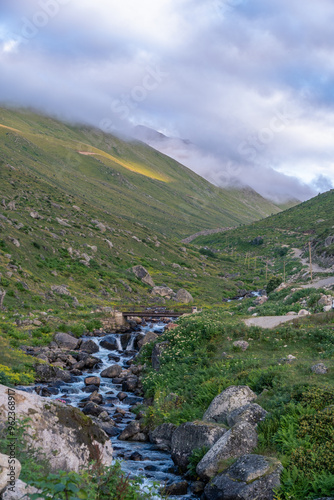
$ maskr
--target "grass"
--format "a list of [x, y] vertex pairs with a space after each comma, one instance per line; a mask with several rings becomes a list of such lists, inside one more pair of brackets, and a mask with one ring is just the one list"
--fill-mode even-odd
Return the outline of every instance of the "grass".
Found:
[[[328, 486], [333, 484], [334, 472], [332, 461], [334, 457], [332, 444], [333, 418], [332, 401], [334, 397], [334, 382], [331, 372], [334, 366], [334, 350], [328, 346], [334, 346], [333, 316], [326, 316], [326, 320], [320, 327], [317, 320], [313, 324], [310, 320], [283, 326], [272, 331], [246, 327], [236, 318], [230, 317], [228, 305], [217, 311], [180, 319], [178, 328], [165, 333], [162, 340], [169, 342], [163, 353], [159, 373], [147, 367], [143, 383], [146, 397], [154, 397], [154, 403], [145, 411], [148, 426], [154, 427], [164, 422], [182, 423], [187, 421], [200, 420], [214, 397], [231, 385], [248, 385], [258, 396], [257, 402], [271, 413], [259, 428], [259, 446], [256, 452], [279, 458], [285, 467], [278, 499], [311, 499], [320, 494], [325, 495], [330, 491]], [[321, 361], [330, 369], [327, 375], [315, 375], [310, 367]], [[244, 352], [233, 348], [233, 342], [240, 339], [249, 341], [250, 348]], [[153, 346], [148, 344], [144, 350], [140, 362], [150, 366], [150, 358]], [[290, 479], [297, 469], [298, 480], [294, 482]], [[297, 358], [290, 363], [287, 359], [289, 353]]]

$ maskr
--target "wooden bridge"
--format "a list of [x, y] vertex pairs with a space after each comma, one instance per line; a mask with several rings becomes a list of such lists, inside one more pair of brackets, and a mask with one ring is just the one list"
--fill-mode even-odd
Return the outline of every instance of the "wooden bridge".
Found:
[[177, 318], [185, 314], [190, 314], [197, 311], [197, 308], [191, 307], [193, 308], [182, 308], [177, 311], [171, 310], [158, 309], [146, 310], [140, 309], [142, 310], [122, 310], [122, 308], [118, 308], [119, 311], [122, 312], [124, 318], [134, 317], [145, 318]]

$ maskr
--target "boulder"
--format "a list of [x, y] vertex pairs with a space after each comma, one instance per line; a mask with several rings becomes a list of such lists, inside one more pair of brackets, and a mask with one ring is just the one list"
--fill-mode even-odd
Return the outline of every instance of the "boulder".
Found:
[[188, 485], [187, 481], [183, 480], [183, 481], [174, 482], [168, 485], [164, 488], [163, 487], [162, 493], [163, 493], [169, 496], [177, 496], [186, 495], [188, 491]]
[[316, 364], [311, 367], [311, 371], [316, 374], [325, 374], [329, 371], [328, 370], [327, 366], [323, 363], [320, 363]]
[[116, 341], [114, 337], [112, 336], [107, 336], [100, 342], [100, 346], [106, 349], [111, 350], [118, 350], [118, 346]]
[[152, 292], [151, 292], [153, 296], [160, 296], [168, 300], [172, 299], [175, 295], [175, 292], [170, 288], [166, 286], [155, 286], [152, 290]]
[[35, 366], [36, 374], [36, 378], [38, 382], [52, 382], [58, 380], [60, 380], [66, 383], [70, 382], [72, 377], [70, 373], [61, 369], [61, 368], [53, 366], [46, 364], [38, 364]]
[[247, 422], [239, 422], [222, 436], [211, 448], [202, 459], [197, 466], [196, 471], [201, 478], [207, 480], [215, 476], [219, 471], [220, 465], [223, 460], [227, 460], [231, 458], [235, 458], [250, 452], [257, 446], [258, 440], [256, 431], [253, 425], [252, 425]]
[[172, 436], [177, 427], [171, 423], [164, 423], [149, 433], [149, 438], [151, 443], [155, 444], [159, 449], [169, 451], [171, 450], [171, 444]]
[[104, 412], [103, 408], [96, 404], [92, 402], [88, 402], [84, 407], [82, 411], [85, 415], [90, 415], [96, 417], [97, 417], [102, 413]]
[[108, 378], [115, 378], [119, 377], [119, 376], [122, 371], [122, 369], [120, 365], [115, 364], [110, 366], [101, 372], [101, 377]]
[[255, 426], [266, 417], [267, 413], [262, 407], [255, 403], [251, 403], [234, 410], [227, 416], [227, 422], [230, 427], [234, 426], [237, 422], [247, 422]]
[[249, 454], [240, 458], [230, 467], [225, 471], [214, 478], [205, 488], [205, 499], [210, 500], [273, 500], [274, 496], [273, 489], [280, 487], [280, 475], [283, 469], [281, 463], [275, 459], [258, 455], [253, 455]]
[[255, 393], [247, 386], [231, 386], [217, 396], [213, 400], [203, 416], [203, 420], [213, 422], [227, 423], [227, 416], [234, 410], [254, 401], [257, 397]]
[[125, 380], [122, 384], [122, 391], [127, 392], [134, 392], [138, 385], [138, 380], [139, 380], [137, 376], [133, 375]]
[[152, 278], [148, 272], [143, 266], [139, 265], [132, 267], [132, 271], [138, 279], [139, 279], [144, 283], [152, 287], [155, 287], [155, 284]]
[[152, 351], [152, 357], [151, 355], [152, 362], [152, 366], [154, 370], [159, 371], [160, 367], [160, 359], [162, 355], [168, 344], [168, 342], [167, 341], [159, 343], [155, 345]]
[[[30, 500], [31, 496], [29, 496], [39, 492], [38, 491], [37, 489], [27, 484], [19, 479], [15, 483], [15, 484], [14, 488], [9, 489], [8, 487], [2, 496], [2, 500]], [[44, 500], [41, 496], [38, 500]]]
[[94, 403], [98, 405], [103, 403], [103, 397], [102, 395], [97, 392], [99, 391], [95, 391], [88, 397], [89, 401]]
[[[22, 418], [29, 415], [30, 421], [25, 434], [26, 438], [36, 450], [46, 457], [52, 471], [62, 470], [67, 471], [78, 471], [81, 467], [86, 466], [99, 455], [103, 464], [110, 465], [112, 461], [112, 447], [108, 436], [95, 424], [78, 409], [55, 401], [46, 400], [36, 394], [15, 390], [16, 418]], [[8, 390], [10, 395], [13, 390], [0, 384], [0, 427], [5, 426], [8, 420]]]
[[318, 301], [318, 305], [321, 306], [332, 306], [333, 298], [331, 295], [324, 295], [322, 294], [320, 299]]
[[80, 351], [90, 354], [95, 354], [93, 353], [99, 352], [99, 346], [92, 340], [85, 340], [87, 341], [83, 341], [80, 346]]
[[21, 465], [19, 461], [12, 456], [5, 455], [0, 453], [0, 494], [5, 491], [7, 487], [11, 488], [11, 489], [15, 488], [15, 484], [19, 477], [21, 470]]
[[86, 377], [84, 381], [86, 386], [94, 385], [95, 386], [99, 386], [101, 382], [99, 377], [95, 376], [88, 376], [90, 377]]
[[233, 346], [242, 350], [243, 351], [247, 350], [249, 346], [249, 343], [247, 341], [239, 340], [241, 341], [237, 341], [233, 342]]
[[176, 302], [183, 303], [187, 304], [193, 302], [194, 300], [192, 296], [188, 291], [184, 289], [180, 289], [176, 294], [175, 298]]
[[306, 316], [312, 314], [307, 310], [303, 309], [298, 312], [298, 316]]
[[153, 341], [157, 340], [158, 336], [156, 333], [152, 332], [147, 332], [137, 343], [139, 349], [143, 347], [145, 345]]
[[67, 286], [65, 285], [53, 285], [52, 287], [51, 285], [51, 290], [55, 293], [59, 295], [64, 295], [69, 296], [72, 294], [67, 290]]
[[60, 349], [61, 348], [73, 350], [77, 348], [79, 342], [76, 338], [66, 333], [60, 332], [55, 334], [54, 340]]
[[189, 458], [194, 449], [198, 448], [207, 447], [211, 448], [226, 432], [226, 429], [218, 425], [201, 422], [189, 422], [182, 424], [172, 433], [171, 444], [171, 455], [174, 462], [181, 470], [186, 470], [189, 462]]
[[137, 436], [141, 431], [139, 422], [135, 420], [130, 422], [120, 435], [119, 438], [120, 440], [127, 441], [125, 440], [135, 441]]

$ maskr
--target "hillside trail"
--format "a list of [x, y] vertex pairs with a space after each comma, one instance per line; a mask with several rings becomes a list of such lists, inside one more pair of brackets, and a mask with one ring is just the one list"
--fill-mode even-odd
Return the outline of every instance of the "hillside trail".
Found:
[[[262, 316], [258, 317], [254, 317], [243, 320], [247, 326], [257, 326], [263, 328], [274, 328], [284, 323], [289, 322], [299, 316]], [[333, 276], [328, 277], [323, 279], [319, 279], [309, 283], [300, 286], [300, 288], [306, 289], [311, 288], [319, 289], [324, 287], [334, 285], [334, 277], [333, 268], [329, 268], [325, 269], [316, 264], [312, 264], [312, 268], [314, 273], [333, 273]], [[299, 249], [293, 247], [293, 256], [300, 259], [302, 265], [309, 266], [309, 259], [303, 259], [301, 256], [303, 252]]]
[[[314, 288], [318, 289], [323, 287], [328, 286], [334, 285], [334, 275], [331, 277], [316, 280], [311, 283], [306, 284], [301, 286], [301, 288]], [[333, 273], [333, 268], [321, 268], [317, 263], [312, 263], [312, 267], [313, 273]], [[293, 247], [294, 257], [299, 258], [301, 263], [305, 266], [309, 266], [309, 259], [303, 258], [301, 256], [303, 252], [299, 249]]]
[[295, 315], [297, 316], [270, 316], [254, 317], [243, 320], [246, 325], [252, 327], [250, 326], [255, 326], [267, 329], [271, 329], [276, 327], [284, 323], [289, 322], [297, 318], [299, 316]]

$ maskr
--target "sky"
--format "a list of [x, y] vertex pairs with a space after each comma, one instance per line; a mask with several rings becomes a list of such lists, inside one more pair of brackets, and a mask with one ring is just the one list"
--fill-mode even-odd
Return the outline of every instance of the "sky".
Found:
[[305, 1], [294, 0], [0, 0], [0, 103], [32, 107], [66, 120], [89, 123], [112, 133], [120, 131], [131, 135], [136, 125], [143, 125], [167, 135], [171, 140], [150, 140], [154, 146], [185, 164], [217, 185], [249, 185], [261, 194], [277, 201], [295, 198], [303, 200], [334, 187], [334, 29], [334, 2], [330, 0]]

